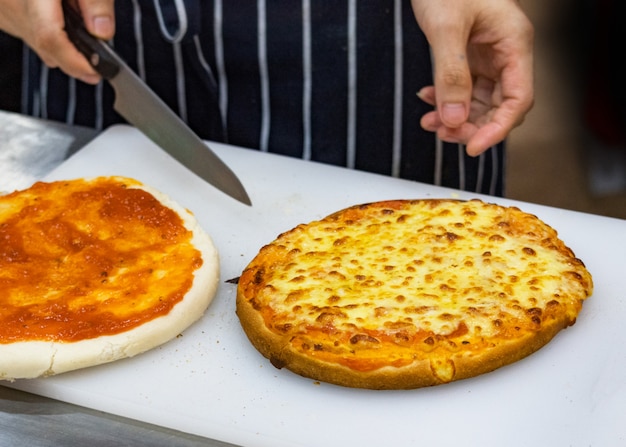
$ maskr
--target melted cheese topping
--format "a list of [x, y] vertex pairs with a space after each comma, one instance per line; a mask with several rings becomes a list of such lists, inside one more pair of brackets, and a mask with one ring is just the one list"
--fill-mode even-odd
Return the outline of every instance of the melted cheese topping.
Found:
[[191, 232], [186, 229], [179, 215], [142, 189], [140, 183], [130, 179], [109, 177], [90, 180], [78, 180], [48, 183], [37, 183], [30, 188], [0, 197], [0, 343], [31, 340], [74, 341], [119, 333], [166, 314], [181, 300], [192, 285], [194, 271], [202, 265], [202, 255], [190, 244]]
[[543, 322], [560, 312], [572, 325], [585, 298], [591, 293], [591, 278], [582, 264], [556, 236], [556, 232], [538, 219], [515, 208], [505, 208], [480, 202], [426, 201], [393, 201], [350, 208], [319, 221], [297, 227], [264, 248], [242, 276], [240, 282], [253, 306], [261, 312], [269, 330], [287, 337], [294, 348], [312, 357], [336, 362], [363, 371], [390, 365], [401, 366], [439, 350], [480, 350], [492, 344], [494, 339], [511, 339], [540, 329]]

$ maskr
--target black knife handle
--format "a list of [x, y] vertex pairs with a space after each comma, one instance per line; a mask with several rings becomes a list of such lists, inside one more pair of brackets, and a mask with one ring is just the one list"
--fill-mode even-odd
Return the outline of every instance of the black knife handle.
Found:
[[107, 50], [106, 43], [90, 34], [85, 27], [81, 15], [69, 4], [67, 0], [63, 0], [62, 4], [65, 22], [65, 30], [70, 40], [76, 47], [87, 59], [93, 67], [103, 78], [108, 80], [114, 78], [118, 73], [120, 68]]

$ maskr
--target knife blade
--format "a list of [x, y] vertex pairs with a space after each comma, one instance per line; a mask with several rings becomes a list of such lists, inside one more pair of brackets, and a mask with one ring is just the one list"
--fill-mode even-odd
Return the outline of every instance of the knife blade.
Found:
[[114, 109], [131, 124], [141, 131], [154, 142], [178, 161], [201, 178], [228, 195], [247, 205], [251, 205], [251, 201], [243, 185], [231, 169], [183, 122], [126, 64], [107, 43], [91, 35], [85, 27], [80, 13], [69, 4], [67, 0], [62, 1], [66, 32], [70, 40], [100, 75], [110, 83], [115, 91]]

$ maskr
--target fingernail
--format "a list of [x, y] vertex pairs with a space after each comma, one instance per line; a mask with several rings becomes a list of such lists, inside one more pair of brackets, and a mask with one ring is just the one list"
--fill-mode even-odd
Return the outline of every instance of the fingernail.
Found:
[[466, 116], [465, 105], [462, 103], [444, 103], [441, 112], [442, 116], [442, 120], [446, 125], [451, 126], [457, 126], [463, 124], [466, 120]]
[[97, 16], [93, 18], [93, 24], [94, 34], [100, 37], [105, 38], [109, 38], [112, 33], [112, 19], [108, 16]]

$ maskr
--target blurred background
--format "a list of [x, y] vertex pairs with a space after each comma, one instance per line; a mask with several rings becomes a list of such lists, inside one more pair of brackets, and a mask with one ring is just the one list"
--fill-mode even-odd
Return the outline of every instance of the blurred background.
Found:
[[[511, 134], [508, 145], [506, 194], [508, 198], [584, 212], [626, 219], [626, 98], [626, 81], [624, 36], [626, 29], [623, 22], [626, 3], [619, 0], [522, 0], [521, 4], [535, 26], [535, 74], [535, 105], [523, 124]], [[0, 109], [20, 112], [21, 43], [0, 32]]]
[[522, 0], [521, 4], [535, 26], [535, 105], [523, 124], [512, 133], [509, 139], [507, 166], [507, 197], [514, 199], [574, 210], [626, 219], [626, 98], [625, 44], [626, 30], [624, 23], [626, 4], [619, 0]]

